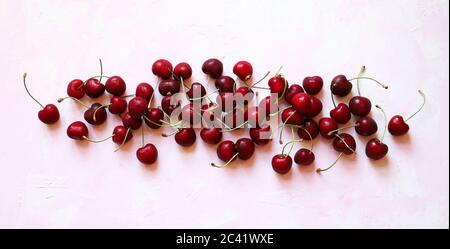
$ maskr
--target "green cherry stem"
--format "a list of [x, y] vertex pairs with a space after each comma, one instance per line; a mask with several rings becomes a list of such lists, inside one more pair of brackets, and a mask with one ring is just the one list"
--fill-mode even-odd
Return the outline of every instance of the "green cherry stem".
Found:
[[[363, 77], [361, 76], [365, 73], [366, 67], [364, 66], [362, 66], [358, 74], [358, 77]], [[361, 96], [360, 88], [359, 81], [360, 83], [360, 79], [357, 79], [357, 87], [358, 95]]]
[[289, 121], [290, 117], [294, 115], [295, 113], [294, 111], [292, 114], [288, 116], [288, 117], [283, 123], [280, 128], [279, 137], [279, 143], [282, 144], [283, 144], [282, 137], [283, 129], [287, 122]]
[[[254, 87], [265, 79], [270, 73], [270, 71], [268, 71], [263, 77], [256, 82], [249, 86], [250, 88], [254, 88]], [[259, 88], [262, 89], [268, 89], [266, 88]]]
[[23, 76], [23, 83], [26, 91], [31, 98], [44, 109], [44, 106], [36, 99], [32, 96], [27, 87], [26, 82], [27, 73], [24, 73]]
[[419, 109], [405, 120], [405, 122], [412, 118], [413, 117], [422, 110], [426, 102], [426, 97], [422, 90], [418, 90], [419, 93], [422, 97], [423, 101]]
[[128, 128], [124, 138], [122, 142], [119, 146], [120, 147], [118, 147], [113, 151], [116, 152], [121, 149], [127, 140], [127, 138], [131, 129], [132, 128]]
[[223, 165], [218, 165], [214, 163], [211, 163], [211, 166], [218, 168], [223, 168], [229, 165], [239, 154], [240, 153], [235, 153], [237, 154], [234, 154], [232, 158], [227, 162]]
[[58, 103], [60, 103], [66, 99], [71, 99], [75, 101], [84, 107], [89, 109], [90, 107], [81, 101], [75, 98], [68, 96], [66, 97], [64, 97], [57, 100]]
[[332, 168], [337, 162], [341, 157], [343, 154], [343, 152], [341, 152], [335, 161], [328, 167], [324, 169], [322, 169], [320, 168], [315, 171], [318, 173], [322, 173], [320, 172], [326, 171]]
[[88, 141], [92, 143], [100, 143], [105, 141], [115, 136], [113, 135], [112, 135], [108, 137], [100, 140], [92, 140], [85, 136], [81, 137], [84, 138], [82, 139]]
[[378, 105], [376, 105], [376, 109], [377, 108], [383, 113], [384, 121], [384, 130], [381, 138], [381, 142], [383, 142], [386, 132], [387, 128], [387, 117], [385, 112], [383, 108], [382, 108]]

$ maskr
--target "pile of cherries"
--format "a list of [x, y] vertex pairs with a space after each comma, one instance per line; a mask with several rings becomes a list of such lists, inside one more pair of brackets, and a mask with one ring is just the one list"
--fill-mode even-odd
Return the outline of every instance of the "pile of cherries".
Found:
[[[141, 128], [142, 145], [136, 152], [137, 159], [144, 164], [152, 164], [157, 160], [158, 154], [157, 148], [151, 143], [145, 143], [144, 134], [145, 125], [151, 129], [168, 128], [175, 129], [170, 134], [162, 133], [163, 137], [174, 136], [176, 143], [185, 147], [192, 146], [196, 141], [196, 130], [200, 129], [200, 137], [207, 144], [217, 145], [217, 157], [226, 163], [222, 165], [210, 164], [215, 167], [225, 167], [237, 158], [246, 160], [252, 157], [257, 146], [264, 146], [273, 140], [274, 134], [271, 123], [280, 119], [282, 123], [278, 128], [279, 141], [282, 145], [282, 134], [285, 127], [290, 128], [293, 138], [283, 146], [281, 153], [272, 157], [272, 167], [275, 172], [282, 174], [289, 172], [294, 162], [302, 167], [314, 163], [313, 141], [319, 134], [324, 138], [332, 141], [332, 146], [339, 154], [336, 160], [327, 168], [315, 170], [319, 173], [332, 168], [343, 154], [348, 155], [356, 152], [356, 139], [344, 130], [354, 128], [359, 136], [374, 136], [378, 130], [377, 122], [369, 115], [372, 108], [372, 102], [360, 93], [360, 80], [368, 80], [376, 83], [385, 89], [389, 88], [373, 78], [363, 76], [366, 67], [361, 68], [358, 76], [348, 79], [343, 74], [333, 78], [330, 85], [332, 102], [334, 107], [329, 113], [329, 117], [313, 119], [322, 112], [322, 101], [316, 96], [323, 89], [323, 79], [319, 76], [306, 77], [301, 84], [289, 84], [285, 77], [280, 73], [281, 69], [268, 80], [268, 87], [257, 86], [271, 73], [269, 72], [260, 80], [252, 82], [253, 68], [248, 61], [238, 61], [233, 68], [236, 79], [223, 74], [223, 65], [220, 60], [213, 58], [205, 61], [202, 66], [202, 70], [214, 84], [216, 90], [208, 93], [206, 85], [191, 80], [193, 70], [187, 62], [178, 63], [174, 68], [168, 60], [160, 59], [152, 64], [152, 73], [159, 78], [155, 86], [162, 97], [159, 107], [154, 104], [155, 89], [151, 84], [143, 82], [138, 84], [133, 94], [126, 95], [127, 85], [121, 76], [104, 76], [102, 63], [100, 59], [100, 75], [91, 77], [85, 81], [78, 79], [71, 80], [67, 87], [67, 97], [59, 98], [58, 102], [70, 99], [85, 107], [84, 120], [71, 123], [67, 129], [67, 134], [71, 139], [98, 143], [110, 139], [118, 145], [116, 151], [133, 138], [133, 132]], [[384, 110], [380, 106], [374, 105], [384, 114], [384, 131], [380, 138], [373, 137], [366, 144], [365, 153], [372, 161], [384, 158], [388, 152], [388, 147], [383, 141], [386, 131], [395, 136], [405, 135], [409, 129], [407, 122], [422, 109], [425, 103], [425, 95], [419, 90], [424, 101], [418, 110], [406, 119], [399, 115], [394, 115], [388, 123]], [[92, 126], [102, 125], [108, 117], [108, 112], [121, 118], [122, 124], [115, 126], [110, 137], [100, 140], [89, 139], [89, 129], [85, 122]], [[60, 113], [54, 104], [43, 105], [30, 94], [26, 86], [26, 72], [22, 77], [27, 94], [42, 107], [37, 116], [43, 123], [51, 125], [59, 121]], [[248, 128], [249, 137], [240, 138], [234, 142], [229, 140], [222, 141], [223, 133]], [[108, 103], [95, 102], [89, 106], [81, 100], [85, 95], [94, 100], [106, 93], [110, 96]], [[336, 105], [335, 97], [343, 98], [352, 93], [353, 81], [356, 81], [358, 95], [352, 96], [348, 104], [343, 102]], [[295, 144], [308, 140], [309, 146], [298, 150], [294, 155], [294, 159], [290, 156]], [[259, 91], [267, 90], [270, 94], [259, 101]], [[348, 125], [353, 115], [356, 121]], [[211, 94], [216, 94], [215, 102], [211, 98]]]

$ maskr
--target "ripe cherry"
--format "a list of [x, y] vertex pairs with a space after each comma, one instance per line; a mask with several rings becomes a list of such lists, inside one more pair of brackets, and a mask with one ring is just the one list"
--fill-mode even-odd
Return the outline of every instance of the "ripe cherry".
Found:
[[276, 94], [277, 94], [279, 98], [283, 97], [289, 87], [289, 85], [287, 81], [282, 75], [278, 74], [277, 75], [269, 79], [268, 83], [270, 90], [271, 93]]
[[82, 80], [78, 79], [73, 79], [75, 80], [70, 81], [67, 87], [67, 92], [68, 96], [78, 99], [81, 99], [85, 94], [84, 83]]
[[154, 94], [154, 90], [152, 86], [150, 84], [143, 82], [137, 85], [135, 95], [136, 97], [140, 97], [144, 99], [149, 102]]
[[339, 103], [335, 108], [330, 111], [330, 117], [335, 121], [340, 124], [344, 124], [348, 122], [351, 118], [351, 113], [349, 107], [344, 103]]
[[89, 124], [94, 125], [100, 125], [106, 121], [107, 117], [107, 113], [105, 109], [105, 106], [103, 106], [99, 103], [94, 103], [86, 110], [84, 114], [84, 118]]
[[259, 104], [259, 108], [262, 110], [266, 110], [265, 111], [266, 116], [270, 116], [269, 115], [277, 112], [278, 110], [277, 99], [272, 96], [267, 96], [263, 98]]
[[341, 134], [336, 134], [334, 139], [333, 142], [333, 147], [336, 151], [341, 152], [347, 155], [349, 155], [355, 153], [356, 149], [356, 142], [354, 138], [350, 134], [346, 133], [339, 133]]
[[202, 128], [200, 132], [200, 136], [203, 141], [208, 144], [218, 144], [222, 139], [222, 130], [219, 128]]
[[249, 102], [253, 99], [254, 93], [249, 87], [245, 86], [242, 86], [238, 88], [235, 93], [236, 103], [237, 104], [241, 106], [248, 105]]
[[316, 121], [315, 121], [312, 119], [308, 118], [304, 120], [302, 125], [297, 131], [298, 136], [302, 139], [307, 140], [313, 139], [317, 137], [319, 133], [319, 127]]
[[105, 85], [101, 83], [98, 79], [92, 78], [91, 78], [87, 80], [84, 86], [84, 90], [86, 94], [87, 95], [91, 98], [97, 98], [104, 94], [105, 90]]
[[131, 132], [130, 128], [126, 128], [125, 126], [119, 125], [115, 127], [113, 131], [112, 141], [117, 144], [120, 145], [122, 145], [131, 140], [133, 136], [132, 132]]
[[196, 82], [194, 82], [186, 93], [187, 96], [189, 101], [193, 101], [200, 100], [206, 95], [206, 90], [204, 86], [200, 83]]
[[157, 149], [153, 144], [149, 143], [144, 146], [140, 148], [136, 151], [136, 155], [139, 161], [144, 164], [152, 164], [157, 161], [158, 153]]
[[196, 136], [195, 132], [193, 128], [181, 128], [175, 135], [175, 139], [176, 143], [184, 147], [188, 147], [194, 144], [196, 140]]
[[140, 119], [144, 113], [148, 110], [148, 101], [145, 99], [141, 97], [136, 96], [129, 101], [128, 106], [128, 111], [131, 116], [136, 119]]
[[290, 85], [286, 92], [284, 96], [287, 103], [291, 104], [291, 100], [294, 95], [298, 93], [304, 93], [304, 89], [299, 85], [297, 84], [294, 84]]
[[174, 69], [174, 72], [173, 72], [176, 78], [180, 80], [185, 80], [189, 79], [192, 75], [192, 69], [189, 64], [185, 62], [180, 62], [182, 63], [177, 64]]
[[136, 119], [131, 116], [129, 112], [125, 112], [122, 116], [122, 121], [123, 125], [127, 128], [131, 128], [131, 129], [135, 130], [141, 127], [142, 121], [141, 119]]
[[213, 58], [212, 58], [205, 61], [202, 66], [202, 71], [206, 74], [210, 76], [211, 78], [216, 79], [220, 77], [222, 75], [223, 71], [223, 65], [221, 61], [217, 59]]
[[201, 113], [201, 107], [199, 103], [189, 103], [181, 108], [181, 112], [179, 114], [178, 119], [183, 121], [185, 123], [188, 121], [191, 126], [193, 126], [200, 123], [202, 118]]
[[288, 155], [278, 154], [273, 157], [271, 162], [273, 170], [278, 173], [281, 174], [285, 174], [289, 172], [292, 166], [292, 158]]
[[321, 113], [321, 112], [323, 108], [322, 102], [318, 98], [314, 96], [310, 96], [311, 106], [309, 110], [305, 115], [308, 117], [314, 117]]
[[119, 76], [113, 76], [109, 78], [108, 78], [105, 84], [106, 91], [111, 94], [115, 96], [120, 96], [124, 94], [126, 90], [126, 85], [124, 80]]
[[172, 75], [172, 65], [168, 60], [164, 59], [159, 59], [155, 61], [152, 66], [152, 72], [154, 75], [159, 77], [165, 80], [170, 79]]
[[69, 126], [67, 129], [67, 135], [71, 138], [75, 140], [87, 140], [88, 136], [88, 129], [86, 125], [82, 122], [80, 121], [76, 121], [69, 125]]
[[216, 102], [223, 112], [228, 112], [232, 110], [236, 107], [236, 103], [234, 94], [230, 92], [220, 92], [217, 96], [216, 98]]
[[227, 163], [223, 165], [217, 165], [211, 162], [211, 166], [216, 167], [225, 167], [235, 159], [238, 155], [236, 148], [235, 143], [229, 140], [225, 140], [220, 143], [217, 148], [217, 155], [219, 159]]
[[228, 76], [221, 76], [215, 80], [215, 87], [221, 92], [233, 92], [235, 83], [235, 80], [232, 78]]
[[150, 108], [145, 114], [143, 117], [144, 117], [144, 120], [147, 126], [153, 129], [157, 129], [161, 127], [162, 125], [162, 121], [160, 121], [164, 119], [164, 114], [160, 109], [156, 108]]
[[364, 117], [360, 117], [355, 123], [355, 129], [358, 134], [364, 136], [368, 136], [372, 135], [376, 133], [378, 129], [377, 122], [376, 124], [375, 120], [368, 116]]
[[385, 121], [385, 125], [383, 133], [381, 140], [377, 138], [372, 138], [372, 139], [368, 141], [365, 152], [368, 157], [374, 160], [378, 160], [384, 157], [388, 152], [388, 146], [385, 144], [383, 142], [387, 127], [386, 128], [387, 123], [387, 119], [386, 115], [384, 111], [380, 106], [376, 105], [376, 107], [382, 111]]
[[309, 95], [305, 93], [297, 93], [292, 97], [291, 102], [292, 106], [294, 107], [296, 111], [302, 114], [305, 114], [309, 112], [311, 108], [311, 99]]
[[303, 121], [303, 116], [292, 107], [288, 107], [282, 111], [281, 118], [282, 122], [285, 124], [297, 125], [301, 125]]
[[241, 138], [236, 141], [235, 146], [237, 152], [240, 159], [245, 160], [249, 159], [254, 154], [255, 150], [255, 145], [251, 139], [249, 138]]
[[249, 133], [250, 137], [255, 144], [260, 145], [264, 145], [270, 142], [271, 140], [272, 135], [272, 131], [270, 125], [266, 125], [261, 128], [251, 128], [249, 129]]
[[175, 110], [181, 106], [181, 100], [177, 99], [175, 99], [175, 96], [164, 96], [161, 101], [161, 107], [163, 110], [163, 111], [169, 115], [171, 115], [173, 112]]
[[334, 131], [339, 128], [336, 122], [332, 119], [327, 117], [324, 117], [319, 120], [319, 129], [320, 133], [323, 137], [327, 139], [333, 139], [336, 132]]
[[306, 92], [307, 93], [311, 95], [315, 95], [319, 93], [322, 89], [323, 85], [323, 79], [319, 76], [312, 76], [310, 77], [305, 77], [303, 81], [303, 87]]
[[253, 73], [253, 69], [251, 64], [249, 62], [245, 61], [240, 61], [236, 63], [233, 68], [233, 73], [239, 77], [242, 81], [245, 81], [251, 78]]
[[40, 121], [46, 124], [53, 124], [57, 122], [59, 120], [60, 116], [58, 108], [53, 104], [48, 104], [44, 106], [32, 96], [28, 89], [26, 85], [26, 78], [27, 74], [25, 73], [24, 72], [23, 78], [23, 82], [25, 89], [28, 94], [37, 104], [41, 106], [42, 110], [41, 109], [38, 113], [38, 117]]
[[365, 116], [370, 113], [371, 109], [371, 103], [369, 99], [365, 97], [359, 96], [355, 96], [353, 97], [352, 97], [349, 103], [349, 108], [352, 114], [362, 117]]
[[127, 102], [124, 97], [114, 96], [110, 98], [110, 104], [108, 105], [108, 109], [110, 113], [119, 115], [125, 112], [127, 108]]
[[164, 80], [159, 83], [158, 89], [161, 95], [165, 96], [169, 96], [174, 94], [180, 92], [180, 82], [174, 79], [166, 79], [168, 80]]
[[405, 120], [404, 120], [402, 116], [398, 115], [393, 116], [390, 120], [388, 125], [388, 129], [391, 134], [395, 136], [400, 136], [406, 134], [409, 130], [409, 126], [406, 122], [409, 120], [422, 110], [426, 102], [426, 98], [424, 93], [420, 90], [419, 89], [419, 94], [421, 95], [423, 100], [421, 105], [419, 109]]
[[341, 97], [345, 97], [346, 96], [351, 92], [352, 88], [352, 83], [343, 75], [339, 75], [335, 77], [334, 77], [331, 83], [330, 89], [333, 94]]
[[302, 165], [304, 166], [309, 165], [313, 163], [315, 159], [315, 157], [314, 153], [310, 150], [305, 148], [302, 148], [298, 150], [294, 156], [294, 160], [296, 164]]

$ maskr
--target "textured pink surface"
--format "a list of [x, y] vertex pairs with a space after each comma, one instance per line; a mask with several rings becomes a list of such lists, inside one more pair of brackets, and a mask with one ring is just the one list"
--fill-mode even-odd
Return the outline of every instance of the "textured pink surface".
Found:
[[[448, 1], [243, 1], [64, 1], [24, 1], [0, 0], [0, 7], [0, 66], [2, 73], [0, 102], [3, 109], [1, 126], [0, 165], [0, 227], [76, 227], [142, 227], [155, 228], [178, 227], [214, 228], [218, 227], [357, 228], [448, 228], [449, 208], [449, 116]], [[374, 76], [391, 86], [388, 92], [368, 82], [363, 83], [362, 91], [376, 103], [382, 105], [389, 115], [412, 113], [421, 102], [416, 89], [423, 89], [429, 100], [423, 112], [410, 122], [410, 135], [396, 140], [389, 136], [385, 140], [390, 149], [388, 158], [372, 164], [364, 155], [364, 139], [358, 138], [358, 154], [341, 160], [333, 170], [318, 176], [312, 167], [300, 170], [296, 165], [287, 176], [278, 176], [271, 169], [270, 158], [282, 149], [276, 141], [265, 147], [259, 147], [255, 156], [247, 162], [236, 162], [228, 169], [211, 168], [208, 163], [217, 160], [215, 148], [199, 142], [191, 149], [182, 149], [170, 138], [160, 138], [160, 132], [147, 131], [146, 140], [156, 144], [161, 154], [156, 165], [146, 168], [138, 163], [134, 153], [141, 140], [135, 139], [120, 152], [113, 153], [114, 147], [111, 141], [100, 145], [73, 142], [66, 137], [65, 130], [70, 121], [82, 119], [82, 109], [70, 102], [58, 104], [63, 117], [56, 126], [47, 127], [37, 120], [38, 106], [27, 97], [21, 83], [21, 74], [27, 70], [30, 90], [43, 102], [54, 102], [65, 93], [66, 85], [73, 78], [85, 78], [98, 72], [97, 58], [103, 58], [106, 73], [122, 75], [128, 84], [128, 93], [141, 81], [157, 82], [150, 70], [151, 63], [162, 56], [174, 62], [188, 61], [194, 69], [194, 79], [203, 82], [207, 81], [200, 69], [202, 61], [210, 57], [223, 58], [226, 73], [231, 75], [233, 62], [245, 58], [253, 63], [256, 79], [269, 70], [276, 71], [280, 65], [284, 66], [283, 72], [291, 83], [300, 82], [305, 75], [320, 74], [325, 80], [325, 90], [321, 97], [324, 103], [324, 116], [330, 111], [329, 82], [335, 74], [356, 75], [361, 65], [367, 65], [367, 75]], [[327, 166], [337, 155], [324, 139], [316, 141], [316, 166]], [[102, 138], [109, 135], [117, 119], [110, 118], [105, 126], [90, 130], [93, 138]], [[247, 136], [247, 132], [237, 132], [235, 136], [227, 133], [226, 138], [236, 139], [240, 136]], [[382, 124], [382, 115], [374, 109], [372, 116]]]

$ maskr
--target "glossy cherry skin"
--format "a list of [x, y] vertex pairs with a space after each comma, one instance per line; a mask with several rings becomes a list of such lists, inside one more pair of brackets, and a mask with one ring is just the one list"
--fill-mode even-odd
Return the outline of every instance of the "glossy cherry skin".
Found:
[[349, 134], [345, 133], [341, 133], [333, 139], [333, 147], [336, 151], [341, 152], [342, 152], [347, 155], [353, 154], [356, 149], [356, 142], [354, 138]]
[[270, 96], [265, 96], [267, 97], [263, 98], [259, 104], [259, 108], [262, 109], [266, 110], [265, 111], [266, 116], [270, 116], [269, 115], [278, 111], [278, 107], [276, 103], [276, 99], [275, 99]]
[[[298, 127], [297, 133], [299, 137], [305, 140], [309, 140], [313, 139], [317, 137], [319, 133], [319, 126], [315, 120], [308, 118], [303, 121], [303, 126], [302, 124], [303, 129], [299, 128]], [[307, 130], [311, 136], [311, 137], [308, 134], [305, 130]]]
[[377, 123], [371, 117], [365, 116], [367, 117], [362, 117], [358, 119], [355, 123], [355, 129], [358, 134], [364, 136], [368, 136], [372, 135], [376, 133], [378, 128], [377, 125]]
[[334, 77], [331, 83], [330, 89], [333, 94], [341, 97], [345, 97], [346, 96], [351, 92], [352, 88], [352, 83], [343, 75], [339, 75], [335, 77]]
[[183, 120], [185, 122], [189, 121], [189, 124], [192, 126], [197, 124], [201, 122], [201, 108], [199, 104], [195, 103], [196, 104], [191, 103], [182, 107], [178, 117], [179, 120]]
[[232, 110], [236, 107], [236, 103], [234, 94], [229, 92], [221, 92], [217, 95], [216, 100], [216, 102], [223, 112], [227, 112]]
[[164, 114], [160, 109], [156, 108], [150, 108], [145, 114], [144, 122], [145, 122], [147, 126], [153, 129], [157, 129], [161, 127], [162, 123], [161, 120], [165, 119], [164, 118]]
[[159, 77], [165, 80], [170, 79], [172, 75], [172, 65], [168, 60], [164, 59], [159, 59], [155, 61], [152, 66], [152, 72], [154, 75]]
[[307, 94], [314, 95], [318, 94], [322, 89], [323, 87], [323, 79], [319, 76], [311, 76], [309, 77], [305, 77], [303, 81], [303, 87]]
[[144, 113], [148, 110], [148, 101], [145, 99], [141, 97], [135, 97], [131, 99], [128, 104], [128, 111], [132, 117], [136, 119], [140, 119]]
[[268, 125], [263, 126], [265, 127], [259, 128], [251, 128], [249, 129], [249, 133], [250, 137], [255, 144], [260, 145], [264, 145], [270, 142], [271, 130], [270, 126]]
[[400, 136], [406, 134], [409, 130], [409, 126], [404, 120], [402, 116], [398, 115], [396, 115], [391, 118], [388, 124], [388, 130], [392, 135], [396, 136]]
[[369, 99], [365, 97], [359, 96], [355, 96], [353, 97], [352, 97], [349, 103], [349, 107], [352, 114], [362, 117], [365, 116], [370, 113], [371, 109], [371, 103]]
[[304, 93], [304, 89], [299, 85], [297, 84], [294, 84], [290, 85], [288, 89], [287, 89], [285, 94], [284, 97], [286, 101], [287, 102], [291, 104], [291, 100], [294, 95], [298, 93]]
[[302, 148], [298, 150], [294, 156], [294, 161], [296, 164], [305, 166], [309, 165], [313, 163], [315, 159], [315, 157], [314, 153], [310, 150], [305, 148]]
[[58, 108], [53, 104], [47, 104], [43, 109], [38, 112], [38, 117], [43, 123], [48, 124], [53, 124], [57, 122], [59, 120], [60, 116]]
[[124, 80], [119, 76], [113, 76], [109, 78], [108, 78], [106, 82], [105, 83], [105, 87], [107, 92], [115, 96], [120, 96], [124, 94], [126, 90], [126, 85]]
[[127, 102], [124, 97], [113, 96], [110, 101], [110, 105], [108, 107], [108, 111], [109, 109], [110, 113], [119, 115], [125, 112], [127, 108]]
[[235, 148], [238, 153], [238, 157], [243, 160], [247, 160], [250, 158], [251, 158], [255, 151], [255, 145], [251, 139], [249, 138], [241, 138], [237, 140], [235, 144]]
[[170, 96], [176, 93], [180, 92], [180, 82], [174, 79], [169, 79], [161, 81], [158, 87], [158, 89], [161, 95], [166, 96]]
[[281, 119], [283, 123], [286, 122], [286, 124], [301, 125], [303, 121], [303, 115], [296, 111], [293, 107], [289, 107], [284, 110], [281, 115]]
[[138, 97], [140, 97], [148, 101], [150, 101], [151, 98], [154, 93], [154, 89], [153, 88], [150, 84], [143, 82], [139, 84], [138, 84], [136, 88], [135, 96]]
[[249, 87], [243, 86], [236, 89], [235, 96], [236, 100], [236, 104], [241, 106], [248, 105], [249, 101], [250, 101], [253, 99], [254, 93]]
[[283, 77], [279, 75], [276, 76], [271, 78], [270, 78], [268, 82], [268, 85], [272, 94], [277, 94], [279, 98], [282, 97], [289, 87], [289, 85], [286, 79]]
[[166, 113], [170, 116], [173, 112], [175, 110], [181, 106], [181, 100], [178, 100], [174, 99], [174, 96], [164, 96], [161, 101], [161, 107], [164, 111]]
[[113, 136], [112, 138], [113, 142], [120, 145], [125, 143], [132, 139], [133, 135], [130, 129], [129, 133], [128, 130], [125, 126], [121, 125], [119, 125], [115, 127], [113, 131]]
[[87, 95], [91, 98], [95, 98], [99, 97], [104, 94], [105, 90], [105, 85], [99, 82], [99, 80], [94, 78], [91, 78], [86, 81], [84, 88], [86, 95]]
[[339, 103], [335, 108], [330, 111], [330, 117], [335, 121], [340, 124], [344, 124], [348, 122], [351, 118], [351, 114], [350, 109], [345, 103]]
[[144, 164], [152, 164], [157, 161], [158, 153], [157, 149], [153, 144], [149, 143], [143, 147], [139, 148], [136, 152], [136, 155], [139, 161]]
[[365, 152], [367, 156], [368, 157], [374, 160], [378, 160], [384, 157], [388, 152], [388, 146], [380, 141], [380, 140], [376, 138], [372, 138], [372, 139], [368, 141]]
[[216, 79], [220, 77], [222, 75], [223, 71], [223, 65], [221, 61], [217, 59], [213, 58], [212, 58], [205, 61], [202, 66], [202, 71], [206, 74], [210, 76], [211, 78]]
[[308, 117], [314, 117], [320, 114], [323, 108], [322, 102], [317, 98], [314, 96], [310, 96], [311, 104], [311, 106], [309, 110], [305, 115]]
[[200, 136], [203, 141], [208, 144], [217, 144], [221, 141], [223, 136], [222, 134], [222, 130], [219, 128], [202, 128], [200, 132]]
[[329, 134], [332, 131], [337, 129], [338, 127], [337, 123], [332, 119], [327, 117], [324, 117], [319, 120], [319, 129], [320, 133], [324, 138], [331, 139], [335, 137], [336, 132]]
[[192, 69], [189, 64], [185, 62], [180, 62], [182, 63], [177, 64], [174, 69], [174, 74], [179, 80], [183, 79], [184, 80], [189, 79], [192, 75]]
[[291, 102], [292, 106], [296, 109], [296, 111], [302, 114], [305, 114], [309, 112], [311, 107], [311, 100], [310, 95], [309, 95], [305, 93], [297, 93], [292, 97]]
[[67, 135], [71, 138], [75, 140], [83, 140], [88, 137], [88, 129], [86, 125], [82, 122], [80, 121], [76, 121], [69, 125], [69, 126], [67, 129]]
[[253, 73], [253, 69], [251, 64], [249, 62], [245, 61], [240, 61], [236, 63], [233, 68], [233, 73], [239, 77], [242, 81], [245, 81], [251, 78]]
[[131, 128], [131, 129], [135, 130], [140, 128], [142, 124], [142, 120], [141, 119], [137, 119], [133, 118], [132, 117], [128, 112], [125, 112], [122, 116], [122, 121], [123, 125], [127, 128]]
[[226, 162], [230, 161], [237, 152], [236, 149], [235, 143], [229, 140], [225, 140], [218, 145], [217, 150], [217, 155], [219, 159], [225, 162]]
[[[99, 108], [103, 106], [99, 103], [93, 103], [90, 108], [86, 110], [84, 114], [84, 118], [89, 124], [94, 125], [100, 125], [106, 121], [107, 117], [107, 113], [105, 109], [106, 108]], [[95, 114], [95, 121], [94, 118], [94, 112]], [[95, 113], [96, 109], [98, 111]]]
[[273, 157], [271, 162], [273, 170], [276, 172], [280, 174], [285, 174], [289, 172], [292, 166], [292, 159], [289, 155], [285, 155], [279, 154]]
[[221, 76], [215, 80], [215, 87], [221, 92], [233, 92], [235, 81], [234, 79], [228, 76]]
[[184, 147], [188, 147], [194, 144], [196, 140], [196, 136], [195, 132], [193, 128], [181, 128], [175, 135], [175, 139], [176, 143]]
[[85, 90], [83, 84], [84, 83], [82, 80], [78, 79], [75, 79], [68, 83], [67, 92], [68, 96], [78, 99], [81, 99], [85, 94]]
[[189, 100], [192, 101], [201, 101], [201, 98], [205, 96], [206, 94], [206, 90], [204, 86], [200, 83], [196, 82], [194, 82], [186, 93]]

